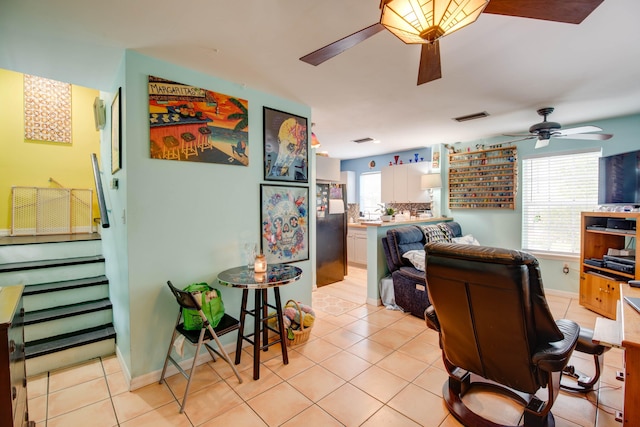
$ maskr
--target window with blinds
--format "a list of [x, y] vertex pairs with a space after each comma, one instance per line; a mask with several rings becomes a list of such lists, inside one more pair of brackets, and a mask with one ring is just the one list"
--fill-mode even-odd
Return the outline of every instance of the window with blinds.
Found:
[[377, 218], [380, 214], [379, 210], [381, 201], [381, 172], [373, 172], [371, 173], [362, 173], [360, 176], [359, 186], [360, 202], [360, 210], [368, 219]]
[[597, 206], [598, 198], [598, 166], [600, 151], [590, 151], [559, 155], [525, 158], [522, 163], [522, 207], [522, 243], [524, 250], [565, 254], [580, 254], [580, 212], [593, 210]]

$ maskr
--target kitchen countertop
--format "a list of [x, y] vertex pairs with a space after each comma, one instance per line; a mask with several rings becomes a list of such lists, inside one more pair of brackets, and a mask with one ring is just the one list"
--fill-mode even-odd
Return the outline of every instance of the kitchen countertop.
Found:
[[435, 222], [453, 220], [453, 218], [446, 217], [427, 218], [403, 221], [390, 221], [386, 222], [376, 221], [361, 221], [357, 223], [348, 223], [348, 227], [353, 228], [381, 227], [407, 225], [423, 223], [428, 222]]

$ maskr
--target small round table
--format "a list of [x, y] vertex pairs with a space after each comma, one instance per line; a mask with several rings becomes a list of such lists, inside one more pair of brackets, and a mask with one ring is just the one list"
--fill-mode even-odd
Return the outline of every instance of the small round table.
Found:
[[[232, 268], [219, 273], [218, 281], [221, 285], [243, 289], [240, 317], [240, 330], [238, 334], [235, 358], [235, 365], [239, 364], [241, 360], [241, 353], [243, 339], [253, 344], [254, 370], [253, 376], [254, 380], [259, 380], [260, 356], [260, 350], [268, 351], [269, 346], [280, 343], [282, 351], [283, 363], [288, 365], [288, 359], [286, 341], [286, 335], [282, 318], [282, 306], [279, 291], [279, 287], [299, 280], [302, 273], [300, 268], [286, 264], [274, 264], [267, 267], [266, 273], [257, 273], [251, 268], [245, 266]], [[246, 335], [244, 331], [246, 314], [254, 317], [254, 332]], [[254, 289], [254, 310], [247, 310], [248, 291]], [[268, 288], [273, 288], [275, 299], [275, 306], [268, 303], [267, 294]], [[278, 331], [268, 325], [268, 321], [274, 317], [278, 319]], [[279, 339], [269, 342], [268, 337], [269, 329], [278, 334]], [[276, 313], [271, 315], [268, 314], [268, 308], [276, 309]]]

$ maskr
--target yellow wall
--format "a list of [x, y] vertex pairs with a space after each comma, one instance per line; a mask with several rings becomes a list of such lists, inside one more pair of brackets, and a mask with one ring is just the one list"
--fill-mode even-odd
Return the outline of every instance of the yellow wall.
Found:
[[95, 152], [99, 158], [100, 151], [99, 147], [100, 135], [95, 129], [93, 110], [94, 99], [99, 95], [99, 90], [72, 85], [72, 144], [61, 144], [41, 142], [25, 142], [24, 129], [23, 74], [0, 69], [0, 233], [11, 229], [11, 186], [58, 187], [48, 179], [52, 178], [66, 188], [90, 189], [94, 191], [93, 217], [98, 219], [99, 215], [93, 179], [90, 154]]

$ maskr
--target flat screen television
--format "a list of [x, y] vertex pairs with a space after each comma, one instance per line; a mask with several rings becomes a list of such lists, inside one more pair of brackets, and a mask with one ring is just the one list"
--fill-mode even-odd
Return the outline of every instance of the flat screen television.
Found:
[[623, 153], [600, 158], [599, 163], [599, 180], [598, 203], [601, 205], [640, 205], [640, 150], [636, 151]]

